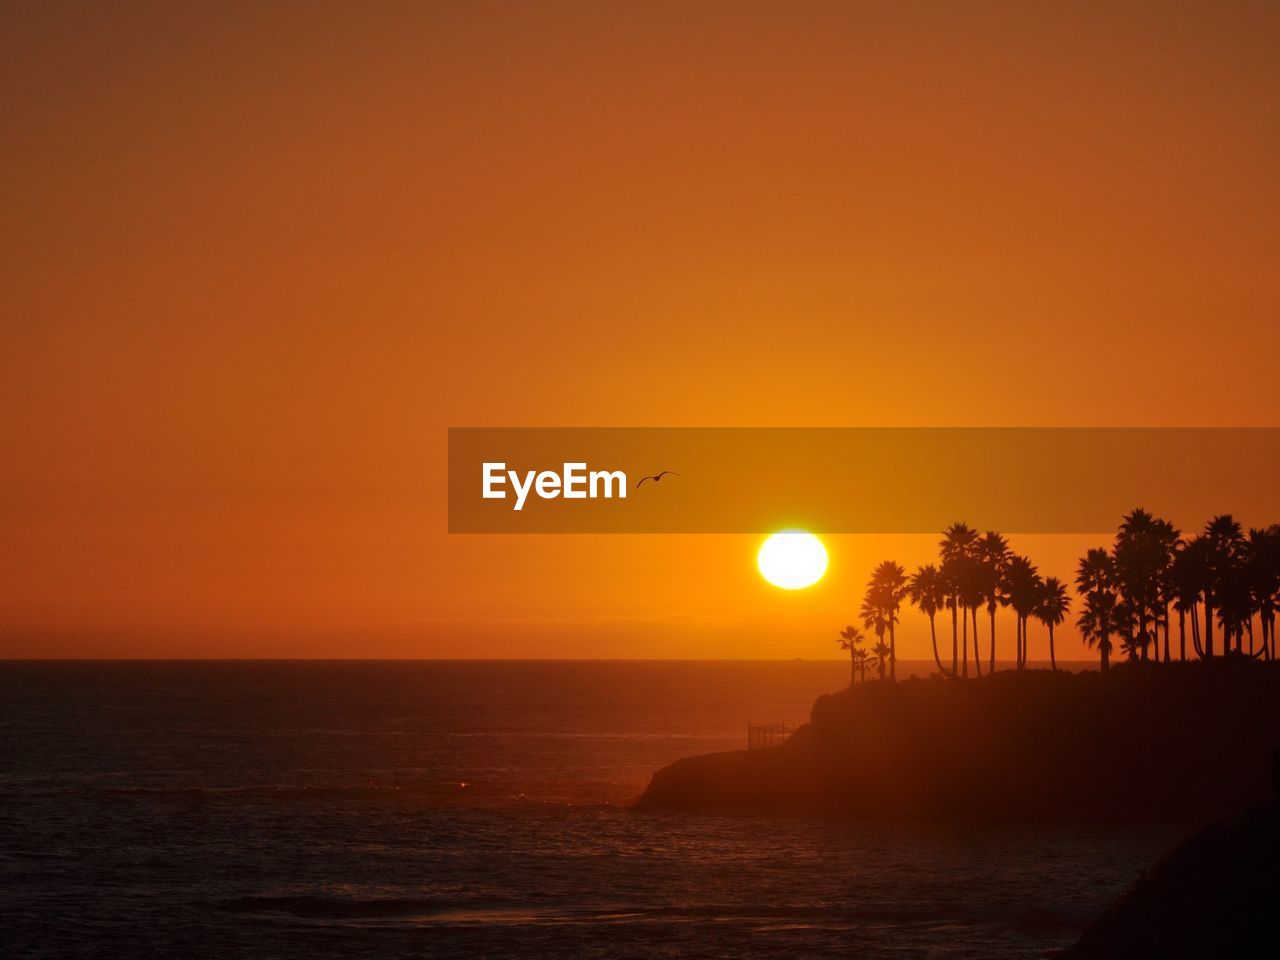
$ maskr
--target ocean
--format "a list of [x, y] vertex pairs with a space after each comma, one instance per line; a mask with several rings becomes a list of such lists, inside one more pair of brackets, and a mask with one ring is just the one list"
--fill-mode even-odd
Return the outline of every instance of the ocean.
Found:
[[747, 722], [801, 724], [815, 698], [848, 682], [842, 662], [384, 662], [125, 662], [0, 662], [0, 957], [346, 957], [575, 958], [693, 957], [1032, 958], [1068, 944], [1177, 837], [1167, 828], [1005, 827], [652, 814], [627, 809], [654, 770], [684, 756], [745, 747]]

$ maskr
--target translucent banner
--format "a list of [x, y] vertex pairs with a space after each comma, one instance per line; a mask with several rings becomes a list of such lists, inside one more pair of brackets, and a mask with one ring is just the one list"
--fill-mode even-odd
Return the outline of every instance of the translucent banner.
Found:
[[449, 432], [449, 530], [455, 533], [762, 533], [790, 527], [829, 533], [934, 533], [956, 520], [1003, 532], [1086, 533], [1113, 530], [1121, 515], [1140, 505], [1186, 528], [1199, 528], [1211, 514], [1231, 513], [1248, 525], [1280, 521], [1276, 492], [1280, 463], [1280, 428], [452, 428]]

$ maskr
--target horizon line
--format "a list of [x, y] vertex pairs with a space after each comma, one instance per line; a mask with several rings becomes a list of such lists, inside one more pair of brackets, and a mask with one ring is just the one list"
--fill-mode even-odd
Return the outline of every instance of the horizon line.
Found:
[[[0, 657], [0, 664], [23, 663], [104, 663], [127, 662], [252, 663], [320, 663], [370, 662], [401, 663], [706, 663], [836, 663], [848, 666], [848, 657], [819, 658], [815, 657], [531, 657], [133, 657]], [[933, 663], [932, 659], [927, 658], [899, 658], [898, 663]], [[1059, 659], [1059, 663], [1095, 664], [1093, 659]], [[1049, 659], [1028, 661], [1028, 663], [1049, 663]]]

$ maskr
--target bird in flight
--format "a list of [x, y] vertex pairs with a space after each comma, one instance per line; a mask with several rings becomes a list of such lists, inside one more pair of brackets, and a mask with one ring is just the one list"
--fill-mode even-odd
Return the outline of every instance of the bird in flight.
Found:
[[656, 475], [642, 477], [636, 484], [636, 490], [647, 480], [652, 480], [656, 483], [660, 482], [663, 477], [668, 475], [677, 477], [680, 475], [670, 470], [665, 470]]

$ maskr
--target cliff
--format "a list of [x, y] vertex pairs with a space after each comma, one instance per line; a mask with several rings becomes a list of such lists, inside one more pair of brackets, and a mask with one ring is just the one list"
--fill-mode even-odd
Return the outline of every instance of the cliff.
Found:
[[809, 722], [780, 747], [684, 759], [655, 773], [637, 809], [760, 813], [885, 818], [1040, 820], [1136, 820], [1205, 821], [1270, 797], [1271, 753], [1280, 743], [1280, 665], [1234, 658], [1206, 662], [1117, 665], [1108, 676], [1045, 671], [1007, 672], [964, 683], [939, 679], [861, 684], [816, 701]]

